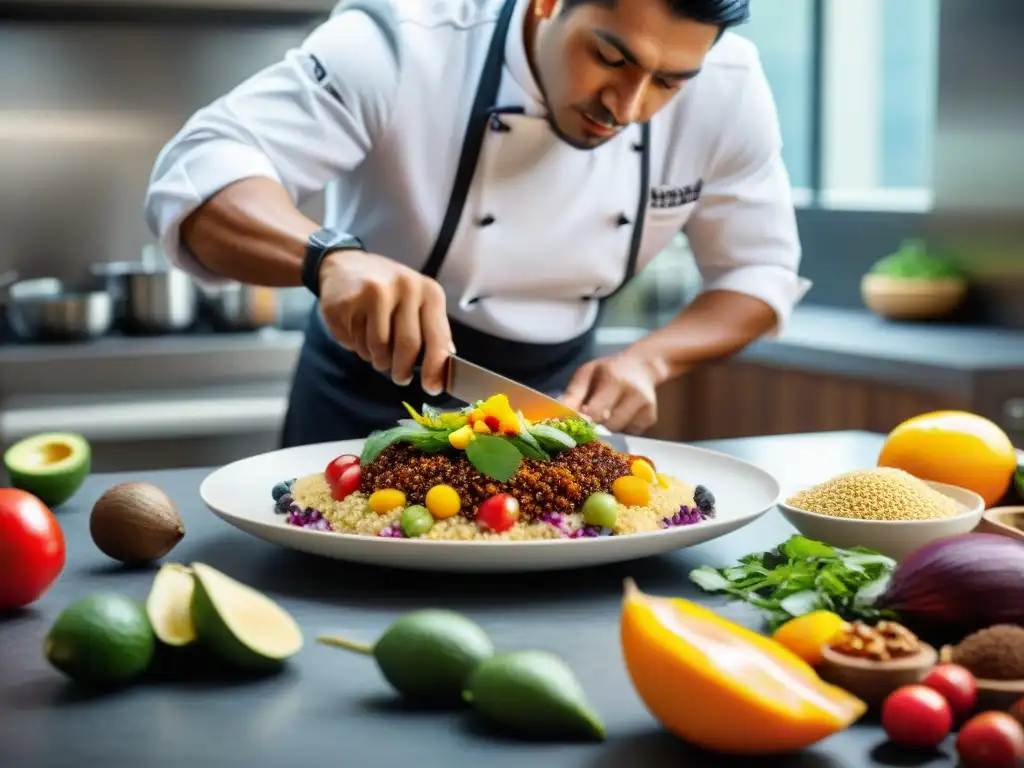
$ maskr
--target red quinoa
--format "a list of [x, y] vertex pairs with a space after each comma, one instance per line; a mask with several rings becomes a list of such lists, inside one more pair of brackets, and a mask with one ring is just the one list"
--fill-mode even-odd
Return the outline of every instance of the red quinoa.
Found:
[[366, 494], [385, 488], [395, 488], [405, 492], [409, 504], [422, 504], [427, 491], [434, 485], [447, 484], [455, 488], [463, 502], [462, 515], [473, 519], [481, 502], [498, 493], [510, 493], [519, 501], [522, 515], [530, 519], [546, 512], [571, 512], [577, 510], [589, 495], [599, 491], [610, 492], [613, 481], [619, 477], [630, 474], [629, 457], [618, 453], [601, 441], [595, 440], [556, 455], [550, 460], [524, 459], [519, 472], [505, 483], [499, 483], [476, 471], [463, 452], [454, 450], [435, 454], [421, 452], [406, 443], [397, 443], [384, 450], [376, 460], [363, 469], [361, 489]]

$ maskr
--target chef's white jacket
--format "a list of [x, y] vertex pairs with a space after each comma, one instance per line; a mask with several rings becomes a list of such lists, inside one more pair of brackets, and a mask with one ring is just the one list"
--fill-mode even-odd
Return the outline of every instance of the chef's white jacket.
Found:
[[[213, 280], [180, 243], [179, 226], [189, 213], [225, 186], [247, 177], [268, 177], [281, 183], [298, 203], [333, 184], [324, 224], [358, 235], [369, 249], [419, 270], [427, 260], [445, 213], [471, 107], [502, 0], [346, 0], [300, 46], [208, 106], [198, 111], [157, 157], [144, 212], [171, 262], [200, 278]], [[467, 325], [502, 338], [538, 343], [568, 341], [595, 323], [599, 298], [616, 290], [625, 272], [640, 191], [639, 126], [632, 126], [596, 150], [577, 150], [555, 137], [544, 117], [543, 98], [526, 59], [522, 27], [528, 0], [518, 0], [507, 41], [498, 104], [523, 107], [523, 114], [501, 116], [508, 130], [488, 131], [460, 224], [437, 279], [447, 291], [449, 315]], [[811, 284], [797, 274], [801, 253], [774, 102], [754, 45], [730, 32], [709, 52], [702, 72], [651, 120], [650, 186], [637, 267], [639, 271], [684, 229], [707, 290], [724, 289], [755, 296], [773, 307], [781, 326]]]

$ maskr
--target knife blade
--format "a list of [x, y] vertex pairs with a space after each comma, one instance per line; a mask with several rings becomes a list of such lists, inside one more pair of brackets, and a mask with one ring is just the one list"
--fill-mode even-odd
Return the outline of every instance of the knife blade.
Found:
[[578, 413], [558, 400], [543, 393], [455, 355], [451, 355], [448, 360], [445, 391], [452, 396], [469, 404], [481, 400], [485, 400], [497, 394], [505, 394], [514, 410], [521, 411], [526, 418], [535, 421], [552, 418], [562, 418], [581, 417]]

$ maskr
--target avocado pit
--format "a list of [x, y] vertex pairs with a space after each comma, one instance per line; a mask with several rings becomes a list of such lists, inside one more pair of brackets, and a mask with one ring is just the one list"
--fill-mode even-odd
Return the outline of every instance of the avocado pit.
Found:
[[106, 555], [125, 564], [144, 564], [166, 556], [185, 536], [185, 528], [175, 504], [160, 488], [145, 482], [128, 482], [111, 487], [95, 503], [90, 518], [90, 533], [96, 546]]

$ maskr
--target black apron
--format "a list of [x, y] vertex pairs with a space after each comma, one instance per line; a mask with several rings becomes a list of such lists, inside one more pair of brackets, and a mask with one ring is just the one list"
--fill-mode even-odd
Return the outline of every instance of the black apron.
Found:
[[[407, 414], [401, 404], [404, 399], [418, 410], [424, 402], [447, 409], [464, 405], [447, 395], [427, 396], [417, 377], [406, 387], [395, 385], [390, 378], [335, 342], [326, 327], [317, 302], [310, 312], [301, 353], [295, 370], [281, 443], [283, 447], [366, 437], [372, 431], [392, 426]], [[462, 357], [533, 388], [553, 394], [562, 392], [578, 367], [596, 356], [596, 333], [605, 301], [619, 292], [634, 277], [642, 236], [649, 189], [649, 125], [642, 124], [642, 142], [634, 147], [640, 155], [641, 190], [625, 273], [619, 287], [607, 297], [580, 299], [601, 301], [598, 318], [589, 330], [575, 339], [555, 344], [536, 344], [500, 339], [450, 319], [454, 345]], [[487, 131], [509, 130], [498, 115], [522, 110], [495, 106], [503, 72], [506, 40], [516, 0], [506, 0], [499, 16], [473, 104], [452, 191], [437, 241], [421, 272], [435, 279], [439, 273], [459, 224]]]

